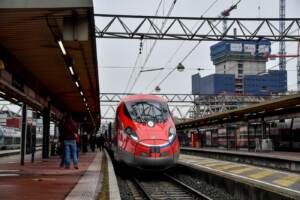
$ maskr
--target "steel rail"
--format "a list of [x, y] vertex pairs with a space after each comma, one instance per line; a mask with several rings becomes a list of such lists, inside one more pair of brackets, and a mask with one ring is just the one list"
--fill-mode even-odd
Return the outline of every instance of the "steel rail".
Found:
[[175, 183], [186, 189], [195, 195], [199, 197], [204, 200], [211, 200], [213, 199], [209, 197], [197, 190], [191, 187], [179, 180], [167, 174], [164, 174], [164, 176], [168, 178], [174, 182]]

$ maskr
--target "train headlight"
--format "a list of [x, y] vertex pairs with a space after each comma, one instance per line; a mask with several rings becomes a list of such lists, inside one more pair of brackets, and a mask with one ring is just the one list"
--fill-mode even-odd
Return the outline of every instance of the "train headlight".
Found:
[[176, 129], [172, 127], [170, 128], [169, 129], [169, 133], [168, 138], [169, 142], [172, 142], [176, 135]]
[[137, 135], [131, 127], [127, 127], [125, 130], [125, 131], [133, 140], [138, 141], [138, 136]]

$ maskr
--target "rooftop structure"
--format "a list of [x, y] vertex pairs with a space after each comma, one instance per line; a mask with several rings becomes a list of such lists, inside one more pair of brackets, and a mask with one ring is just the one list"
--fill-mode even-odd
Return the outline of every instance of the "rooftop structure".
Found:
[[263, 95], [283, 93], [287, 91], [287, 74], [285, 70], [271, 70], [267, 72], [266, 67], [267, 55], [271, 53], [270, 41], [264, 40], [259, 41], [242, 41], [238, 42], [234, 41], [223, 41], [211, 46], [211, 59], [215, 67], [215, 74], [209, 75], [201, 78], [199, 74], [192, 75], [192, 90], [193, 94], [217, 94], [224, 93], [254, 95]]

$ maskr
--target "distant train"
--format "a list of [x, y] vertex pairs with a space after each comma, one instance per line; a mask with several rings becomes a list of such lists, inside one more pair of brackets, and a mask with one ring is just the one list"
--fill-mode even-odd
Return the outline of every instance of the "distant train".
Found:
[[112, 141], [112, 145], [111, 147], [113, 151], [115, 160], [123, 162], [131, 166], [142, 169], [155, 170], [161, 170], [169, 168], [176, 164], [179, 156], [179, 141], [176, 132], [175, 126], [166, 101], [163, 98], [151, 95], [134, 95], [123, 98], [119, 105], [116, 112], [115, 126], [110, 137]]
[[[7, 127], [0, 126], [0, 150], [12, 149], [16, 149], [20, 148], [21, 137], [21, 133], [20, 129], [17, 128]], [[32, 143], [32, 138], [30, 132], [26, 132], [28, 133], [26, 139], [26, 148], [28, 153], [30, 146]], [[35, 139], [35, 143], [37, 147], [38, 146], [41, 144], [42, 144], [42, 136], [41, 134], [37, 134], [34, 139]]]

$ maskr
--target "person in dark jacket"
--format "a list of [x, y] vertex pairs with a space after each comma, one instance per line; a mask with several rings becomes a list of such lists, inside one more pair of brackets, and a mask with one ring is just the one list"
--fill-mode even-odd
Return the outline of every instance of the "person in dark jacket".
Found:
[[60, 162], [60, 167], [64, 167], [65, 163], [65, 155], [64, 138], [64, 132], [63, 127], [66, 119], [66, 115], [64, 113], [64, 115], [60, 122], [58, 126], [59, 130], [59, 141], [58, 154], [59, 154], [61, 159]]
[[104, 141], [105, 143], [104, 138], [105, 137], [101, 134], [98, 140], [99, 145], [97, 146], [99, 146], [99, 150], [102, 151], [104, 147]]
[[94, 134], [92, 134], [89, 139], [90, 149], [91, 147], [92, 152], [95, 152], [95, 146], [96, 140], [95, 142], [96, 138]]
[[77, 147], [76, 142], [76, 134], [78, 133], [78, 129], [77, 125], [73, 120], [71, 115], [69, 114], [68, 114], [64, 123], [62, 128], [63, 130], [64, 141], [65, 153], [65, 166], [68, 170], [70, 167], [70, 155], [72, 150], [73, 163], [75, 169], [78, 169]]

